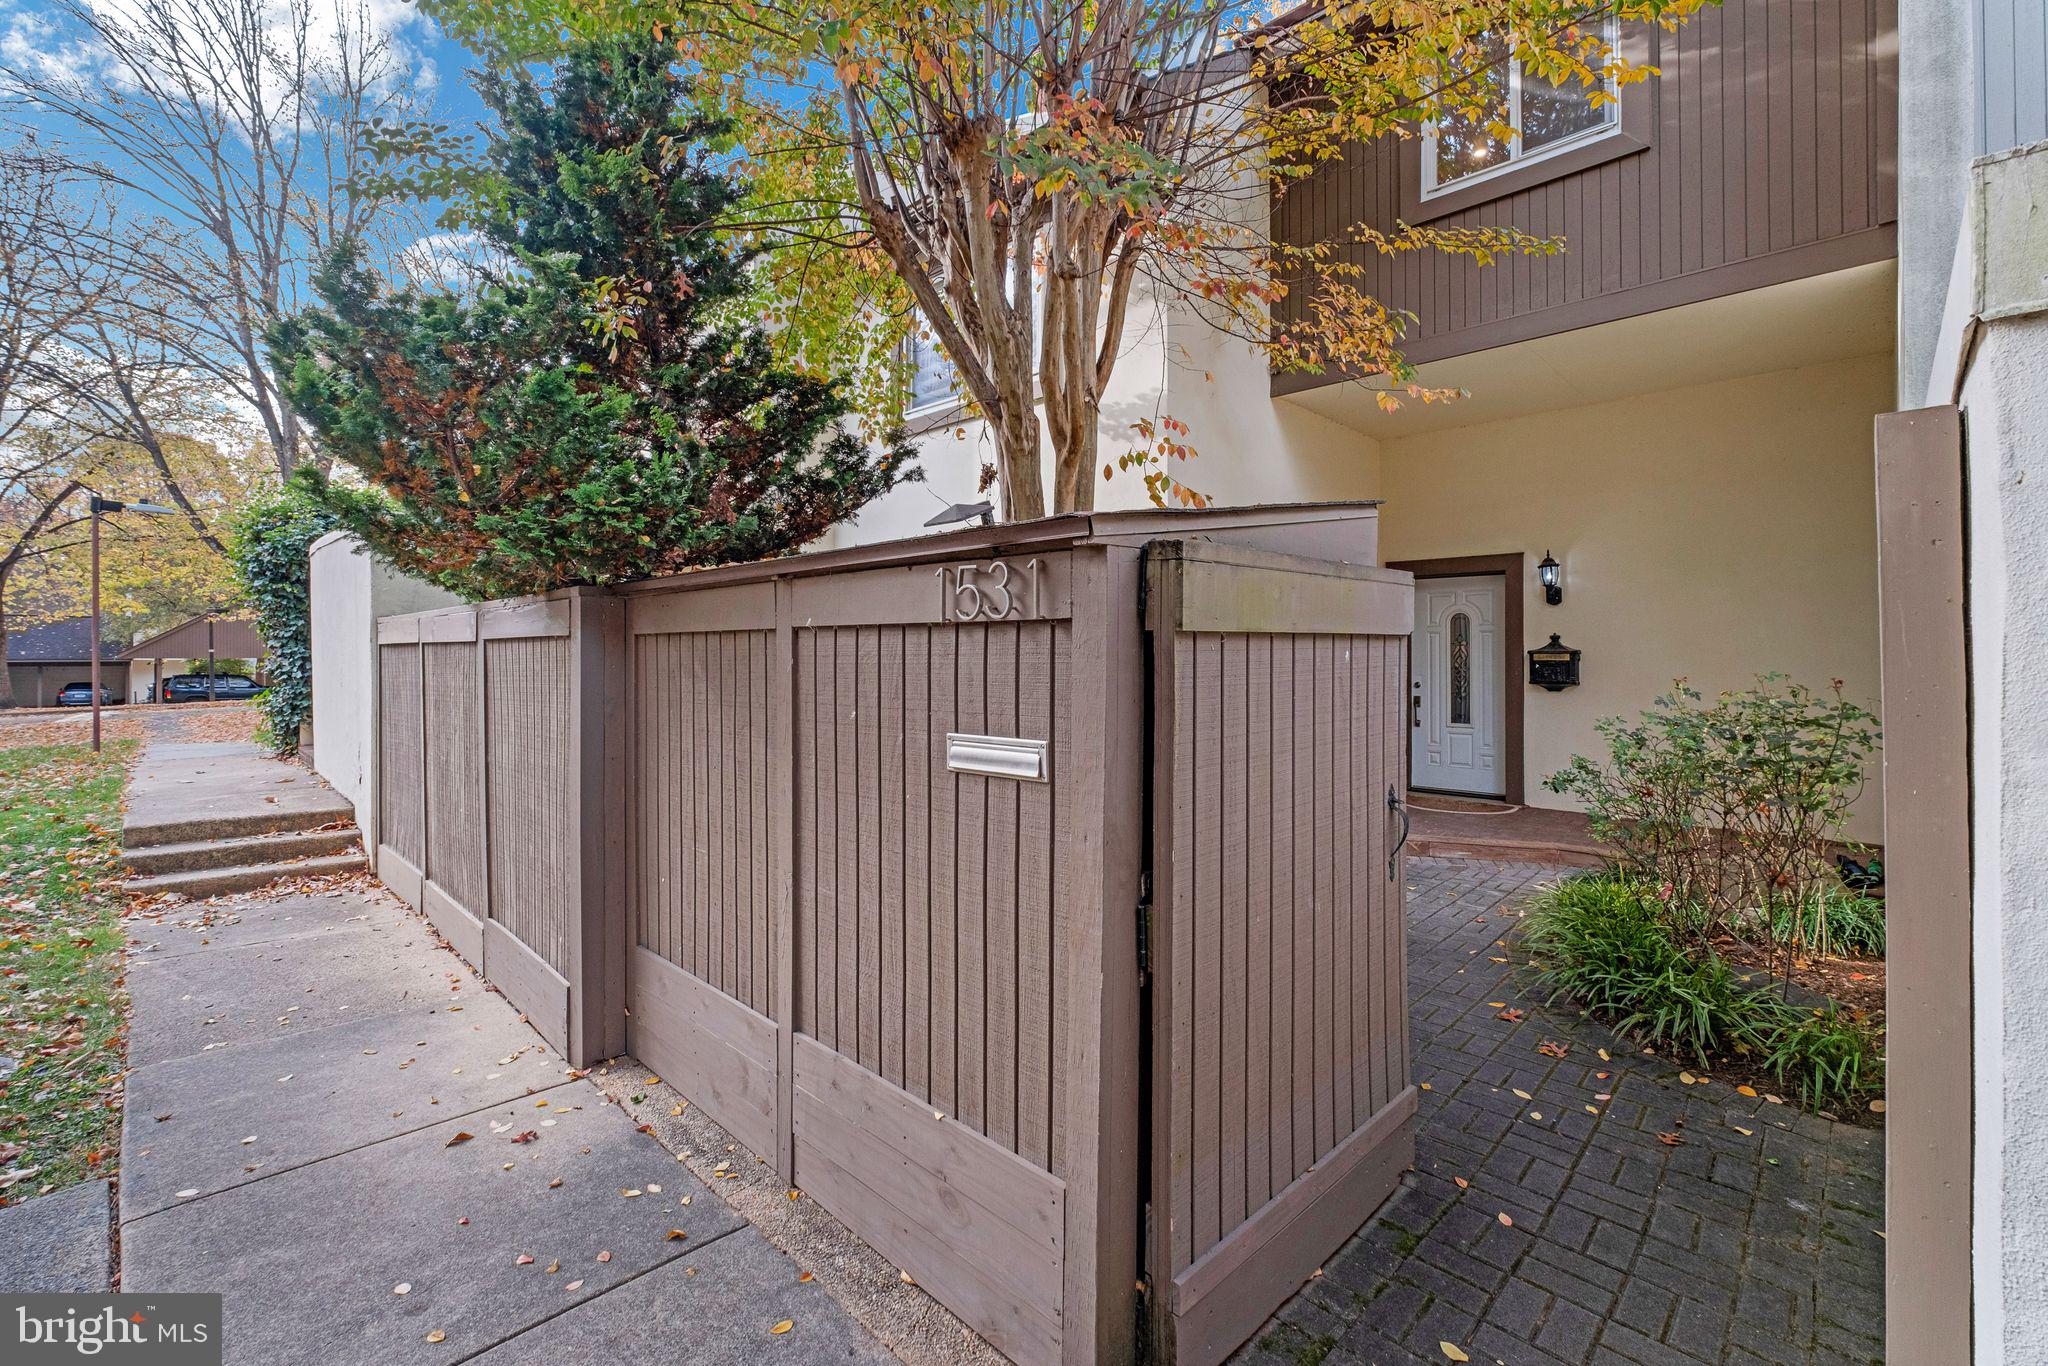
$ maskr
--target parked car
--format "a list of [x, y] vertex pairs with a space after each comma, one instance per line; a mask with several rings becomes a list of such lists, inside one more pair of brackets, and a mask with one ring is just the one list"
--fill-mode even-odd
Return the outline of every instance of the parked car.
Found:
[[265, 691], [264, 686], [245, 676], [226, 674], [210, 677], [204, 674], [181, 674], [165, 679], [161, 698], [167, 703], [219, 700], [245, 700], [253, 698]]
[[[55, 705], [61, 707], [90, 707], [92, 699], [92, 688], [88, 681], [76, 681], [64, 685], [56, 696]], [[116, 695], [111, 688], [103, 685], [101, 689], [101, 706], [113, 706], [124, 700]]]

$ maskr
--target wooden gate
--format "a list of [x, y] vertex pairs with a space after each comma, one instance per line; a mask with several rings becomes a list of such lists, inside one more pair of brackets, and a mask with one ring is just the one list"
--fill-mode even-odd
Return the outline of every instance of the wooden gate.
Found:
[[1183, 1363], [1219, 1362], [1249, 1337], [1384, 1200], [1413, 1158], [1399, 845], [1406, 791], [1403, 741], [1413, 594], [1410, 575], [1196, 542], [1155, 542], [1151, 549], [1149, 618], [1154, 665], [1153, 874], [1158, 923], [1152, 935], [1151, 1214], [1148, 1260], [1160, 1357]]

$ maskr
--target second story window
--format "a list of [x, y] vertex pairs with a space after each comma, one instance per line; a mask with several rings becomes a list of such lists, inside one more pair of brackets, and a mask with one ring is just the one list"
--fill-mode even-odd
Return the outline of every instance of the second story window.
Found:
[[913, 415], [951, 406], [956, 403], [956, 367], [928, 326], [919, 318], [912, 328], [906, 343], [906, 358], [908, 373], [908, 389], [905, 406], [906, 415]]
[[[1423, 199], [1455, 186], [1460, 188], [1511, 167], [1520, 166], [1597, 137], [1619, 125], [1619, 107], [1611, 82], [1588, 86], [1572, 81], [1557, 85], [1508, 56], [1505, 40], [1490, 35], [1480, 42], [1482, 68], [1470, 77], [1474, 100], [1504, 114], [1505, 122], [1517, 132], [1513, 138], [1500, 138], [1488, 126], [1489, 118], [1454, 115], [1432, 129], [1422, 149]], [[1615, 33], [1610, 19], [1605, 37], [1611, 45]], [[1606, 96], [1597, 105], [1594, 94]]]

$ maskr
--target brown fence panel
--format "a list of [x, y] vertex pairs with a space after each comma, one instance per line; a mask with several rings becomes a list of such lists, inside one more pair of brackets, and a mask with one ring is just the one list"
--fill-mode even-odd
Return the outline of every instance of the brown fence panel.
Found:
[[615, 933], [614, 883], [623, 854], [616, 778], [625, 738], [606, 688], [588, 683], [615, 668], [622, 608], [608, 596], [573, 590], [541, 598], [386, 618], [379, 622], [379, 873], [393, 890], [424, 912], [462, 955], [493, 980], [550, 1042], [584, 1062], [622, 1048], [623, 933]]
[[426, 857], [426, 820], [421, 647], [415, 630], [407, 640], [402, 632], [389, 641], [380, 637], [378, 653], [379, 770], [377, 811], [380, 873], [397, 888], [413, 888], [411, 899], [416, 901]]
[[1413, 1157], [1401, 895], [1388, 794], [1406, 792], [1399, 754], [1413, 594], [1408, 575], [1194, 544], [1153, 546], [1157, 907], [1154, 1027], [1170, 1061], [1155, 1073], [1155, 1274], [1162, 1332], [1180, 1362], [1225, 1358], [1382, 1202]]
[[481, 969], [484, 963], [484, 926], [488, 904], [480, 659], [475, 637], [475, 612], [469, 608], [422, 622], [422, 639], [428, 858], [422, 894], [422, 909], [460, 954]]
[[758, 1153], [778, 1151], [777, 908], [775, 817], [779, 770], [771, 760], [770, 739], [787, 700], [777, 699], [773, 586], [763, 585], [641, 598], [628, 613], [632, 750], [628, 764], [632, 820], [627, 901], [633, 930], [627, 986], [629, 1046]]

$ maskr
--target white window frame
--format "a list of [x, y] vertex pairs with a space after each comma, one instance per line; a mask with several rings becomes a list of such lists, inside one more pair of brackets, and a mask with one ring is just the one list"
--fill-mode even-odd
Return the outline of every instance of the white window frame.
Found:
[[[1425, 202], [1536, 164], [1579, 147], [1622, 133], [1619, 85], [1610, 77], [1603, 76], [1599, 87], [1609, 98], [1600, 106], [1603, 122], [1532, 152], [1522, 151], [1521, 114], [1523, 72], [1521, 59], [1510, 58], [1507, 65], [1509, 81], [1507, 123], [1516, 130], [1505, 157], [1495, 165], [1439, 183], [1437, 179], [1438, 139], [1434, 125], [1425, 135], [1421, 152], [1421, 201]], [[1611, 51], [1617, 40], [1617, 25], [1612, 17], [1603, 20], [1605, 40]]]

